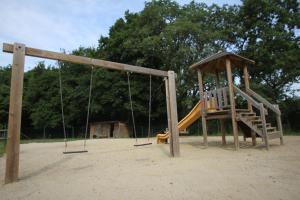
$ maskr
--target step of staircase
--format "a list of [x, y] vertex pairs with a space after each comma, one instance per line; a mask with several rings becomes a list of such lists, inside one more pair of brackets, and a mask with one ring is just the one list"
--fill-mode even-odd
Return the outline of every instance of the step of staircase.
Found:
[[247, 120], [259, 120], [260, 118], [261, 117], [255, 115], [253, 116], [245, 116]]
[[242, 116], [256, 116], [256, 114], [252, 112], [240, 112], [242, 113], [237, 113], [240, 114]]
[[246, 113], [252, 112], [250, 110], [246, 109], [236, 109], [237, 114], [238, 113], [243, 113], [241, 112]]
[[[271, 123], [266, 123], [266, 127], [269, 128], [267, 127], [271, 127]], [[258, 128], [262, 128], [262, 124], [258, 124], [257, 126]]]
[[273, 132], [277, 131], [276, 127], [267, 127], [266, 130], [267, 128], [267, 132]]
[[249, 120], [253, 123], [251, 124], [262, 124], [262, 120], [260, 119], [256, 119], [258, 120]]
[[266, 133], [268, 134], [268, 139], [271, 139], [269, 140], [273, 139], [280, 138], [280, 131], [272, 131], [274, 132], [270, 132]]

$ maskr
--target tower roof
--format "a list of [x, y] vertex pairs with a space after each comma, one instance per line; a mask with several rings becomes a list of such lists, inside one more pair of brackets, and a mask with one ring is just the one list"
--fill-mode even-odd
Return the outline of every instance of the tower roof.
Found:
[[232, 68], [237, 67], [241, 67], [245, 64], [252, 64], [256, 63], [252, 60], [241, 56], [240, 55], [228, 52], [219, 52], [204, 59], [196, 63], [195, 63], [188, 68], [193, 69], [199, 69], [203, 72], [214, 73], [217, 71], [224, 71], [226, 68], [226, 59], [229, 59], [231, 62], [231, 66]]

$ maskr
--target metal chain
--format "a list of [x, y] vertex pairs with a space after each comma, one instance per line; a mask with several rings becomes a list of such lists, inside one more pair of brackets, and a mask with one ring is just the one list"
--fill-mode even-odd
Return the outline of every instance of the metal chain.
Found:
[[89, 121], [90, 110], [91, 100], [92, 87], [93, 79], [93, 69], [94, 67], [92, 66], [90, 78], [89, 94], [88, 101], [87, 115], [86, 122], [85, 134], [84, 143], [84, 151], [86, 147], [86, 141], [88, 129]]
[[64, 136], [65, 150], [66, 152], [67, 146], [67, 137], [65, 125], [64, 110], [63, 98], [62, 89], [62, 83], [61, 72], [61, 68], [59, 64], [59, 80], [60, 94], [61, 110], [62, 121], [63, 127]]
[[136, 141], [137, 144], [137, 138], [136, 129], [134, 115], [132, 100], [131, 88], [130, 83], [130, 75], [128, 71], [127, 73], [128, 89], [129, 93], [129, 97], [131, 109], [131, 112], [133, 124], [134, 134]]
[[149, 89], [149, 104], [148, 119], [148, 141], [149, 141], [151, 130], [151, 108], [152, 100], [151, 102], [152, 98], [151, 94], [152, 86], [152, 77], [150, 74], [149, 81], [149, 86], [150, 84]]

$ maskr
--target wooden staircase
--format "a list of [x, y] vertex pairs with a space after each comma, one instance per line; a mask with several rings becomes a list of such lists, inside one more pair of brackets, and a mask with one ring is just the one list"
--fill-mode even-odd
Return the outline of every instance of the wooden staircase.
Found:
[[[263, 121], [261, 118], [261, 116], [257, 116], [256, 113], [255, 113], [251, 111], [246, 111], [237, 113], [237, 121], [239, 121], [246, 125], [248, 127], [253, 131], [259, 136], [265, 139], [266, 139], [267, 136], [267, 140], [279, 138], [281, 137], [281, 135], [280, 131], [277, 130], [277, 127], [274, 127], [270, 124], [272, 123], [266, 123], [265, 126], [265, 131], [263, 130], [264, 128]], [[265, 134], [266, 131], [266, 136]]]
[[[247, 90], [247, 94], [235, 86], [234, 87], [235, 91], [245, 99], [246, 99], [249, 105], [251, 105], [249, 109], [239, 110], [236, 111], [236, 119], [242, 130], [246, 130], [244, 133], [249, 135], [249, 130], [250, 128], [250, 135], [252, 131], [262, 138], [265, 143], [267, 149], [269, 149], [269, 140], [273, 139], [280, 138], [280, 143], [283, 144], [283, 135], [281, 121], [281, 113], [277, 105], [272, 104], [262, 97], [260, 96], [250, 89]], [[268, 110], [273, 111], [276, 115], [277, 126], [275, 127], [270, 123], [266, 122], [266, 115], [268, 115]], [[253, 109], [257, 109], [259, 112], [253, 112]], [[246, 128], [247, 127], [249, 128], [247, 131]]]

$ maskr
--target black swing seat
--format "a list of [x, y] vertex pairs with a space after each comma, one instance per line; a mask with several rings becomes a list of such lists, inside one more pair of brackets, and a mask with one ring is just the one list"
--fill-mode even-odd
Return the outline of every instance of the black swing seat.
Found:
[[86, 153], [89, 151], [85, 150], [81, 150], [79, 151], [67, 151], [63, 152], [63, 154], [67, 154], [80, 153]]
[[136, 144], [134, 146], [136, 147], [141, 146], [152, 145], [152, 142], [148, 143]]

